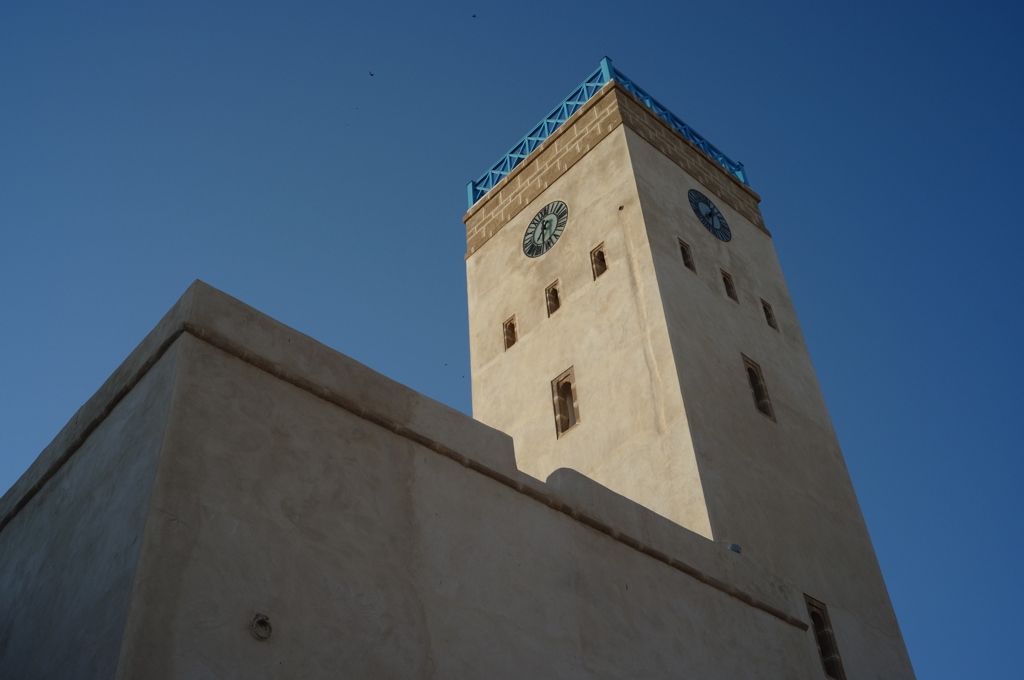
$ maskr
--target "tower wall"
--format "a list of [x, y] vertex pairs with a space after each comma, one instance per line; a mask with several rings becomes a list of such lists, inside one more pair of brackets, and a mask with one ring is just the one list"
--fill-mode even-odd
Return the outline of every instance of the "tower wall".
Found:
[[[871, 645], [874, 663], [890, 654], [893, 667], [910, 668], [896, 619], [770, 236], [670, 158], [627, 127], [629, 150], [662, 298], [682, 397], [690, 426], [714, 539], [743, 546], [744, 554], [798, 584], [809, 595], [850, 616], [851, 621], [834, 622], [841, 640], [877, 634]], [[730, 225], [733, 239], [726, 243], [714, 237], [697, 219], [686, 197], [694, 188], [715, 200]], [[744, 355], [761, 366], [775, 418], [757, 411], [743, 361]], [[682, 265], [679, 239], [691, 246], [696, 273]], [[721, 274], [723, 270], [733, 277], [739, 301], [727, 296]], [[779, 329], [768, 325], [761, 300], [770, 303]]]
[[[912, 677], [913, 672], [771, 240], [758, 208], [759, 197], [618, 85], [612, 82], [504, 179], [466, 215], [474, 416], [514, 436], [519, 466], [540, 478], [561, 467], [571, 468], [711, 539], [743, 546], [744, 554], [796, 584], [805, 594], [828, 604], [849, 676]], [[528, 223], [541, 207], [557, 199], [570, 206], [569, 223], [551, 251], [535, 259], [526, 258], [519, 246]], [[557, 438], [549, 381], [570, 365], [576, 368], [580, 424]], [[719, 207], [732, 229], [731, 242], [719, 240], [700, 223], [688, 201], [689, 189], [698, 189]], [[770, 416], [760, 412], [747, 374], [745, 358], [759, 365], [773, 406]], [[547, 319], [544, 304], [544, 287], [563, 276], [567, 283], [563, 308]], [[591, 279], [586, 254], [602, 240], [608, 247], [609, 271], [597, 280]], [[502, 347], [501, 322], [513, 314], [522, 319], [520, 341], [507, 351]], [[690, 246], [696, 271], [684, 266], [679, 240]], [[727, 295], [722, 272], [732, 275], [738, 301]], [[761, 301], [770, 303], [778, 328], [769, 326]]]
[[[510, 222], [467, 258], [474, 418], [514, 436], [519, 468], [542, 479], [561, 467], [571, 468], [708, 538], [712, 536], [677, 376], [653, 260], [633, 176], [625, 128], [619, 125], [527, 204]], [[537, 210], [555, 199], [566, 202], [570, 210], [568, 227], [553, 248], [541, 257], [527, 259], [522, 250], [523, 234]], [[556, 436], [551, 381], [572, 366], [576, 380], [580, 423], [560, 437]], [[590, 251], [603, 243], [608, 270], [595, 279], [591, 268]], [[545, 287], [558, 280], [561, 306], [549, 317], [545, 301]], [[502, 323], [514, 315], [519, 339], [506, 351]], [[533, 163], [539, 169], [548, 161], [543, 152]], [[549, 146], [545, 153], [555, 155], [558, 150]], [[607, 104], [618, 107], [614, 95]]]

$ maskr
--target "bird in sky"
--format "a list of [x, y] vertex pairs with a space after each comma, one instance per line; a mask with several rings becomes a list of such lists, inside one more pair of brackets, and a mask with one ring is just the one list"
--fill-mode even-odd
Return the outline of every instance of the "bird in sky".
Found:
[[372, 78], [375, 75], [372, 71], [369, 71], [369, 74]]

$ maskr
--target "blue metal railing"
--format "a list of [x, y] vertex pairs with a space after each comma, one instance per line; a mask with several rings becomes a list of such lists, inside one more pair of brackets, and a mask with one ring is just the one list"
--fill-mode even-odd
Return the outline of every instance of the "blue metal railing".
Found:
[[611, 80], [615, 80], [634, 95], [656, 114], [745, 184], [749, 185], [743, 164], [732, 160], [613, 66], [610, 59], [606, 57], [601, 60], [599, 68], [592, 74], [494, 165], [477, 180], [467, 184], [467, 196], [470, 208], [578, 110], [602, 87]]

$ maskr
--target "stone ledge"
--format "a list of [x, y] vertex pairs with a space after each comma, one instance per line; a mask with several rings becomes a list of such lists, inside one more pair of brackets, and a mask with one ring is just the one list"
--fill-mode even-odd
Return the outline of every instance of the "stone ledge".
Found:
[[0, 531], [21, 510], [122, 400], [183, 332], [208, 342], [284, 380], [370, 420], [381, 423], [414, 441], [427, 439], [459, 456], [479, 458], [479, 463], [506, 474], [515, 474], [516, 466], [511, 438], [380, 374], [354, 360], [277, 321], [201, 281], [195, 281], [157, 325], [72, 418], [0, 500]]
[[167, 350], [183, 331], [183, 325], [189, 314], [198, 285], [193, 284], [135, 349], [76, 413], [22, 475], [0, 499], [0, 532], [75, 452]]

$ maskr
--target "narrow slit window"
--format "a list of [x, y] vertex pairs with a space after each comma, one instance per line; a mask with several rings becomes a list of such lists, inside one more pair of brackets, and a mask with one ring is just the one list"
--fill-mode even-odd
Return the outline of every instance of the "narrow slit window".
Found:
[[549, 317], [560, 308], [559, 286], [559, 282], [555, 281], [546, 289], [545, 294], [547, 313]]
[[513, 346], [517, 341], [517, 335], [516, 318], [514, 316], [503, 323], [504, 345], [506, 351]]
[[769, 303], [762, 299], [761, 302], [765, 317], [768, 325], [773, 329], [778, 330], [778, 326], [772, 307]]
[[679, 240], [680, 251], [684, 265], [689, 269], [695, 272], [696, 271], [695, 264], [692, 254], [691, 248], [688, 244], [681, 240]]
[[834, 633], [831, 626], [826, 606], [819, 601], [805, 595], [809, 615], [811, 622], [811, 627], [826, 676], [835, 680], [846, 680]]
[[735, 285], [732, 276], [723, 270], [720, 270], [721, 272], [723, 282], [727, 295], [734, 300], [738, 302], [738, 297]]
[[595, 280], [600, 276], [607, 271], [607, 260], [603, 242], [591, 252], [591, 257], [593, 276]]
[[573, 367], [565, 372], [552, 381], [552, 391], [556, 429], [557, 436], [561, 436], [578, 423], [579, 419], [578, 403], [576, 393], [575, 381]]
[[775, 420], [774, 413], [760, 366], [745, 356], [743, 358], [745, 369], [755, 405], [758, 411], [769, 418]]

